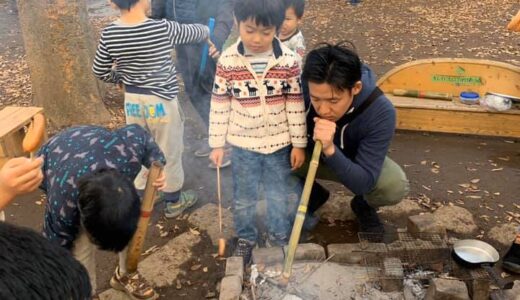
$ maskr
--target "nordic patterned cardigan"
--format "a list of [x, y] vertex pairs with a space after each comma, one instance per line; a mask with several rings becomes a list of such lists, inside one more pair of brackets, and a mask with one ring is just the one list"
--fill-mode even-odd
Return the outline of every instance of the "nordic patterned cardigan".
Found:
[[296, 55], [276, 38], [273, 42], [273, 53], [262, 76], [257, 77], [251, 65], [244, 55], [244, 46], [240, 40], [223, 52], [218, 62], [211, 101], [209, 132], [209, 145], [213, 148], [223, 147], [227, 141], [231, 145], [262, 154], [270, 154], [289, 145], [299, 148], [305, 148], [307, 144], [305, 110], [300, 79], [301, 72]]

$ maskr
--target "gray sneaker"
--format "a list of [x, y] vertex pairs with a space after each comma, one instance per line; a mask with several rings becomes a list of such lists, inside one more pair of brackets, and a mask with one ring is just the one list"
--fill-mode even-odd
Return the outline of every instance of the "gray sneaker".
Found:
[[212, 148], [210, 148], [207, 142], [205, 143], [203, 143], [198, 149], [194, 151], [194, 155], [197, 157], [208, 157], [210, 154], [212, 150]]
[[182, 191], [181, 193], [179, 201], [175, 203], [167, 203], [164, 212], [166, 218], [175, 218], [179, 216], [187, 209], [193, 206], [197, 201], [198, 197], [195, 191], [192, 190]]

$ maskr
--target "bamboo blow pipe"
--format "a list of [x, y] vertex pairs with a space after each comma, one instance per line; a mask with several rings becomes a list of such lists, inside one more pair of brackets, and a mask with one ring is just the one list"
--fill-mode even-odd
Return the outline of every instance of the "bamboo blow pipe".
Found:
[[127, 269], [130, 274], [136, 271], [141, 254], [148, 227], [149, 220], [153, 210], [155, 195], [156, 197], [157, 188], [152, 185], [159, 177], [163, 169], [163, 165], [159, 161], [154, 161], [150, 167], [141, 207], [141, 215], [138, 222], [137, 229], [128, 247], [127, 262]]
[[299, 240], [308, 205], [309, 200], [314, 180], [315, 180], [316, 174], [318, 168], [320, 155], [322, 150], [322, 145], [320, 141], [316, 141], [313, 151], [309, 167], [300, 201], [295, 219], [290, 238], [282, 275], [282, 284], [287, 285], [292, 272], [292, 267], [296, 250]]
[[393, 95], [398, 96], [413, 97], [418, 98], [435, 99], [451, 101], [453, 97], [452, 94], [446, 93], [427, 91], [412, 90], [400, 89], [395, 89], [392, 91]]
[[217, 186], [218, 206], [219, 228], [219, 233], [220, 237], [218, 241], [218, 255], [223, 258], [225, 254], [226, 242], [225, 238], [223, 237], [222, 228], [222, 211], [221, 190], [220, 169], [219, 165], [218, 167], [217, 165]]
[[45, 118], [43, 114], [39, 113], [33, 116], [33, 118], [29, 126], [26, 134], [22, 142], [22, 148], [25, 153], [30, 153], [30, 158], [33, 159], [34, 157], [34, 153], [42, 143], [45, 133]]

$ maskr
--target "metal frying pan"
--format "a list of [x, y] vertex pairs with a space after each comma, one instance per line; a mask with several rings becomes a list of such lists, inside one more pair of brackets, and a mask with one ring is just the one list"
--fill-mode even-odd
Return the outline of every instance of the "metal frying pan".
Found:
[[484, 264], [492, 264], [496, 263], [500, 259], [498, 251], [493, 247], [487, 243], [479, 240], [468, 239], [466, 240], [460, 240], [456, 242], [453, 247], [455, 255], [461, 260], [465, 262], [465, 263], [477, 265]]
[[492, 266], [499, 261], [500, 257], [499, 253], [494, 247], [487, 243], [479, 240], [471, 239], [467, 239], [465, 240], [460, 240], [454, 243], [453, 252], [456, 261], [467, 267], [481, 267], [490, 275], [496, 285], [502, 289], [507, 287], [510, 283], [505, 281]]

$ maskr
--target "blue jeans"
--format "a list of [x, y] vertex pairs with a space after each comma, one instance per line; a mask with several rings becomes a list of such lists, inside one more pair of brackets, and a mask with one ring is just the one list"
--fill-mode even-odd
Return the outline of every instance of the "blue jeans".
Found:
[[262, 154], [235, 147], [232, 150], [231, 160], [233, 183], [233, 209], [235, 230], [238, 237], [256, 243], [258, 232], [255, 224], [256, 206], [258, 198], [258, 187], [261, 182], [264, 187], [264, 191], [267, 202], [267, 208], [266, 225], [270, 238], [277, 240], [287, 240], [288, 235], [290, 228], [290, 223], [287, 213], [288, 208], [287, 193], [287, 181], [291, 172], [290, 159], [290, 151], [291, 147], [286, 147], [271, 154]]

